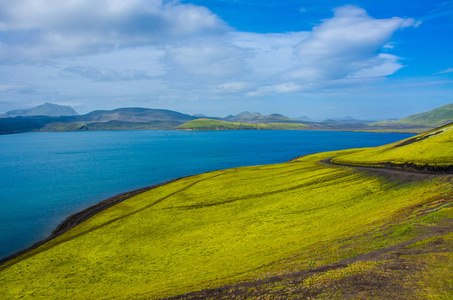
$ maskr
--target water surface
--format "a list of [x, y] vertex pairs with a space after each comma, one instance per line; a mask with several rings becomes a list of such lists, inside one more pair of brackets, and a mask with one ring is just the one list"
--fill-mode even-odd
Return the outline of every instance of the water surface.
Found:
[[55, 227], [68, 216], [89, 206], [120, 193], [160, 183], [179, 177], [220, 169], [242, 166], [285, 162], [297, 156], [318, 152], [360, 147], [376, 146], [396, 141], [411, 136], [410, 134], [347, 132], [294, 131], [220, 131], [198, 132], [162, 131], [107, 131], [95, 132], [30, 133], [0, 136], [0, 258], [10, 255], [48, 236]]

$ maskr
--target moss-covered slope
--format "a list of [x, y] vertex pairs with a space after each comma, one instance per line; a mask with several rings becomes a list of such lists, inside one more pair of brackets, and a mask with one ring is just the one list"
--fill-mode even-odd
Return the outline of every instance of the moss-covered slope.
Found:
[[365, 149], [352, 154], [335, 157], [332, 162], [342, 164], [363, 165], [380, 166], [407, 167], [437, 171], [441, 171], [443, 169], [448, 172], [452, 171], [449, 167], [453, 166], [453, 123], [398, 142], [374, 148]]
[[[413, 177], [386, 178], [385, 173], [372, 173], [323, 163], [327, 158], [358, 155], [364, 150], [359, 149], [315, 154], [282, 164], [239, 168], [212, 172], [185, 178], [138, 195], [107, 209], [51, 241], [0, 266], [0, 295], [5, 299], [109, 299], [153, 299], [227, 285], [249, 283], [212, 292], [212, 298], [255, 297], [262, 300], [264, 296], [286, 298], [307, 296], [330, 298], [352, 296], [402, 299], [452, 297], [452, 239], [451, 229], [453, 190], [450, 176], [421, 175]], [[431, 160], [445, 159], [442, 153], [452, 148], [449, 141], [435, 145], [444, 150], [431, 153]], [[435, 141], [439, 135], [406, 146], [416, 146]]]
[[444, 125], [448, 123], [453, 122], [453, 103], [448, 104], [429, 111], [416, 114], [398, 120], [392, 121], [383, 121], [372, 124], [375, 125], [381, 125], [385, 126], [392, 125], [402, 125], [400, 124], [409, 125], [417, 125], [431, 127], [435, 127]]
[[306, 129], [310, 127], [310, 126], [304, 124], [296, 123], [264, 123], [254, 124], [250, 123], [232, 122], [205, 118], [201, 118], [196, 120], [190, 121], [179, 126], [174, 129], [181, 130], [197, 130], [201, 131], [222, 130], [287, 130], [291, 130]]

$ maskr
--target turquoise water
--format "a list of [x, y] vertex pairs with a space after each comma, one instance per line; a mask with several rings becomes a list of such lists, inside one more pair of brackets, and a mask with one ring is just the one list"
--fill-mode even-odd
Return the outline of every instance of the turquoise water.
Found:
[[49, 235], [54, 228], [68, 216], [116, 194], [167, 181], [179, 177], [220, 169], [242, 166], [285, 162], [297, 156], [324, 151], [361, 147], [376, 146], [396, 141], [411, 136], [410, 134], [346, 132], [293, 131], [222, 131], [200, 132], [158, 131], [113, 131], [102, 132], [31, 133], [0, 136], [0, 259], [27, 247]]

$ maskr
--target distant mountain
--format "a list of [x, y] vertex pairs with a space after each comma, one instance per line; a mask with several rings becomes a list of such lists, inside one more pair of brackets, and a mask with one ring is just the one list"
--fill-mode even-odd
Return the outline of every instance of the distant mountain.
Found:
[[49, 116], [21, 116], [5, 118], [0, 118], [0, 134], [28, 132], [33, 131], [68, 131], [91, 130], [133, 130], [172, 129], [177, 126], [186, 122], [196, 119], [192, 116], [169, 110], [141, 108], [122, 108], [113, 110], [104, 110], [94, 111], [84, 115], [51, 117]]
[[9, 116], [2, 114], [0, 114], [0, 118], [6, 118]]
[[203, 114], [194, 114], [191, 116], [198, 118], [208, 118], [208, 116]]
[[226, 116], [228, 117], [222, 119], [231, 122], [238, 122], [261, 123], [265, 123], [286, 122], [298, 122], [295, 120], [280, 114], [276, 114], [266, 115], [264, 116], [257, 112], [253, 112], [253, 113], [246, 111], [233, 116], [235, 115]]
[[350, 124], [355, 123], [366, 123], [375, 122], [372, 120], [362, 120], [356, 119], [350, 116], [345, 116], [347, 117], [339, 118], [335, 118], [327, 119], [322, 122], [327, 123], [346, 123]]
[[21, 109], [9, 111], [6, 114], [7, 116], [12, 117], [23, 116], [21, 117], [32, 116], [51, 116], [55, 117], [62, 116], [73, 116], [78, 114], [72, 107], [68, 106], [57, 105], [57, 104], [46, 103], [29, 109]]
[[436, 127], [453, 122], [453, 103], [448, 104], [429, 111], [412, 115], [398, 120], [392, 121], [383, 121], [372, 124], [385, 126], [394, 125], [414, 125], [432, 127]]
[[301, 116], [293, 119], [296, 119], [294, 120], [301, 121], [312, 122], [312, 120], [307, 116]]
[[119, 108], [121, 109], [109, 110], [100, 110], [91, 112], [78, 118], [78, 121], [105, 122], [113, 121], [138, 122], [165, 121], [177, 121], [183, 123], [192, 120], [196, 119], [196, 117], [174, 111], [161, 109], [137, 108]]

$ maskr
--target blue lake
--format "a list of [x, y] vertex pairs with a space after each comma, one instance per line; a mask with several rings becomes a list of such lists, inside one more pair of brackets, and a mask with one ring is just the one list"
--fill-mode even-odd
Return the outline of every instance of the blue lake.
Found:
[[120, 193], [160, 183], [179, 177], [220, 169], [242, 166], [285, 162], [297, 156], [324, 151], [363, 147], [376, 146], [393, 142], [411, 136], [410, 134], [347, 132], [294, 131], [222, 131], [200, 132], [158, 131], [112, 131], [102, 132], [31, 133], [0, 136], [0, 259], [27, 247], [48, 236], [55, 227], [67, 217], [96, 203]]

